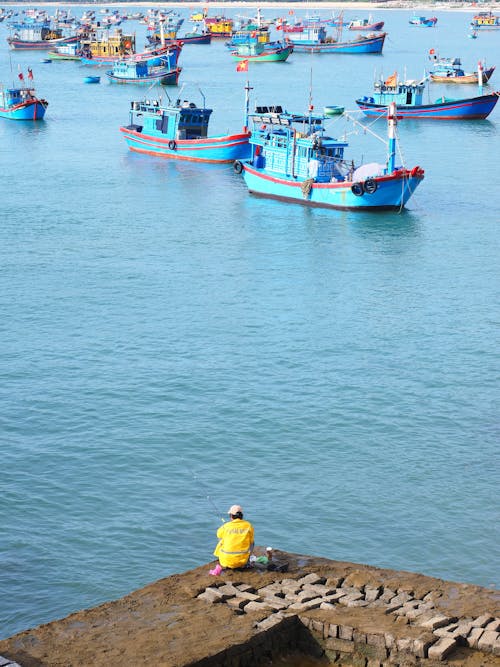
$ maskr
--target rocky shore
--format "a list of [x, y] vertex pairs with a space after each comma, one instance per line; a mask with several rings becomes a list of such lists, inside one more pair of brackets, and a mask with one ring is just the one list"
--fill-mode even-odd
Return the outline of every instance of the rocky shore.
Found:
[[472, 667], [500, 666], [500, 592], [473, 585], [449, 582], [422, 575], [281, 552], [276, 552], [273, 562], [286, 571], [251, 570], [223, 572], [219, 577], [209, 576], [210, 564], [160, 580], [125, 597], [18, 634], [0, 642], [0, 666], [16, 663], [22, 667], [124, 666], [184, 667], [197, 665], [207, 667], [247, 667], [271, 665], [333, 664], [377, 667], [448, 664]]

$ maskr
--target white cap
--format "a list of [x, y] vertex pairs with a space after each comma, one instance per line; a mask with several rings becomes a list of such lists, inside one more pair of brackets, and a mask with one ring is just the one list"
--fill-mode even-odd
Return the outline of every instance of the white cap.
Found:
[[233, 516], [239, 513], [243, 514], [243, 508], [239, 505], [232, 505], [228, 511], [228, 514]]

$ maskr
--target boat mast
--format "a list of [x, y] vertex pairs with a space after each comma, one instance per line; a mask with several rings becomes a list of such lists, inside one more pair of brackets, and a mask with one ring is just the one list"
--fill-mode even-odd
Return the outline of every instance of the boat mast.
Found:
[[482, 65], [481, 61], [478, 61], [478, 89], [479, 95], [483, 95], [483, 72]]
[[243, 131], [248, 133], [249, 113], [249, 107], [250, 91], [254, 89], [249, 85], [249, 81], [248, 78], [246, 83], [245, 90], [245, 118]]
[[388, 152], [387, 169], [389, 174], [392, 174], [395, 170], [396, 142], [396, 127], [397, 123], [396, 108], [396, 102], [391, 102], [388, 108], [388, 113], [387, 117], [388, 123]]

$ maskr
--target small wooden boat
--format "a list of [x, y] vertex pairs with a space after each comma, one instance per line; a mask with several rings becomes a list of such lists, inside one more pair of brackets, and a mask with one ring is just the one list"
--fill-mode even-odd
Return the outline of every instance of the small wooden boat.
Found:
[[79, 42], [75, 42], [71, 43], [65, 43], [55, 47], [54, 51], [49, 51], [47, 54], [50, 60], [74, 60], [79, 61], [81, 58], [81, 50]]
[[164, 105], [158, 101], [144, 100], [131, 102], [129, 125], [120, 128], [129, 147], [133, 151], [161, 157], [181, 160], [214, 163], [226, 163], [245, 158], [250, 155], [249, 134], [245, 128], [242, 132], [225, 135], [208, 136], [208, 127], [212, 109], [198, 106], [194, 103], [179, 99], [175, 104]]
[[323, 108], [323, 113], [324, 111], [325, 116], [330, 117], [343, 114], [345, 110], [346, 109], [342, 106], [334, 105], [328, 105]]
[[432, 62], [432, 69], [429, 75], [430, 82], [452, 84], [479, 84], [479, 71], [481, 71], [482, 83], [487, 83], [495, 70], [495, 66], [487, 67], [484, 63], [480, 63], [480, 66], [476, 72], [465, 72], [462, 67], [460, 58], [441, 58], [431, 48], [430, 58]]
[[13, 120], [43, 120], [48, 103], [46, 100], [38, 98], [33, 87], [25, 86], [5, 88], [0, 89], [0, 117]]
[[409, 21], [410, 25], [413, 25], [421, 27], [435, 27], [438, 21], [437, 17], [432, 17], [428, 18], [423, 16], [413, 16]]
[[441, 120], [461, 120], [484, 119], [491, 113], [497, 103], [500, 92], [496, 92], [486, 95], [481, 95], [471, 98], [453, 99], [442, 96], [433, 103], [424, 104], [423, 99], [423, 94], [427, 84], [423, 81], [418, 82], [414, 80], [404, 81], [398, 81], [396, 72], [385, 81], [380, 81], [375, 84], [372, 96], [365, 96], [356, 100], [356, 103], [366, 116], [382, 116], [386, 114], [390, 104], [395, 102], [398, 118]]
[[84, 79], [84, 83], [89, 84], [96, 84], [100, 83], [100, 76], [86, 76]]
[[179, 76], [182, 69], [171, 63], [169, 58], [165, 57], [157, 64], [152, 64], [147, 60], [138, 61], [133, 59], [119, 61], [113, 64], [112, 70], [106, 71], [106, 75], [111, 82], [118, 83], [149, 84], [154, 83], [158, 83], [162, 85], [177, 85]]
[[292, 44], [287, 43], [276, 42], [265, 44], [258, 42], [239, 44], [236, 50], [231, 52], [233, 59], [239, 61], [246, 60], [250, 62], [282, 62], [286, 61], [290, 54], [293, 53], [294, 48]]
[[249, 117], [253, 127], [250, 142], [252, 149], [252, 158], [234, 163], [234, 172], [242, 174], [250, 193], [263, 197], [302, 204], [311, 207], [362, 211], [379, 210], [401, 210], [424, 178], [424, 172], [418, 165], [409, 170], [402, 166], [396, 166], [396, 116], [394, 107], [388, 117], [388, 152], [383, 163], [372, 162], [356, 164], [343, 153], [348, 146], [346, 141], [333, 138], [326, 133], [324, 116], [312, 113], [296, 114], [286, 112], [279, 106], [269, 107], [257, 107]]
[[371, 16], [367, 19], [356, 19], [348, 23], [348, 30], [359, 31], [381, 31], [384, 26], [384, 21], [373, 22]]

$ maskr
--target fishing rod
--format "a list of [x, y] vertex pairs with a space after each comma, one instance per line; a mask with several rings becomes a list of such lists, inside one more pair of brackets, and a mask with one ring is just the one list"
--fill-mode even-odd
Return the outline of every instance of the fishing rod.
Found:
[[223, 516], [223, 514], [218, 508], [212, 498], [209, 490], [205, 484], [197, 475], [194, 471], [188, 464], [186, 460], [182, 458], [181, 460], [184, 465], [186, 469], [189, 473], [202, 489], [206, 499], [217, 516], [223, 522], [227, 521]]

